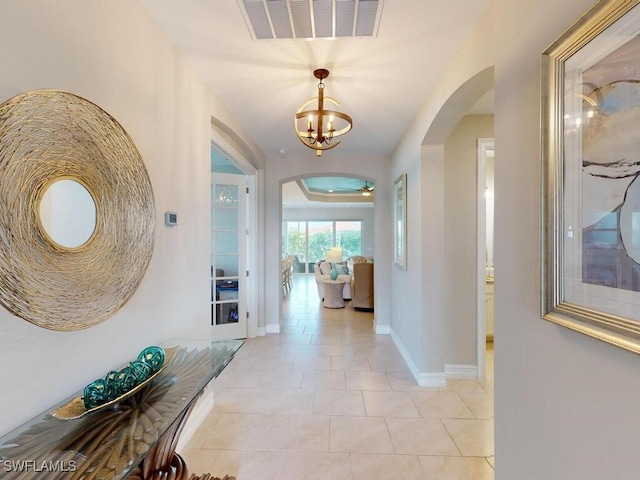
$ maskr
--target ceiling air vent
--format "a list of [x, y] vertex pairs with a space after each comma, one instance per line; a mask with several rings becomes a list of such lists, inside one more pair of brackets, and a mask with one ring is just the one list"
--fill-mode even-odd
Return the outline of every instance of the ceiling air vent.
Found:
[[348, 37], [368, 37], [377, 36], [380, 17], [384, 0], [238, 0], [241, 9], [252, 37], [257, 40], [266, 39], [302, 39]]

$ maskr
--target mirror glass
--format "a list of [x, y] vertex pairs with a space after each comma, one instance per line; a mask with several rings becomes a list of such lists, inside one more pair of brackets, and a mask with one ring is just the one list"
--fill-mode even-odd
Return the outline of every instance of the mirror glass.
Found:
[[91, 238], [96, 226], [96, 209], [94, 200], [89, 191], [80, 183], [71, 179], [61, 179], [51, 184], [44, 193], [40, 202], [39, 211], [41, 223], [48, 236], [58, 245], [68, 248], [76, 248], [82, 246]]

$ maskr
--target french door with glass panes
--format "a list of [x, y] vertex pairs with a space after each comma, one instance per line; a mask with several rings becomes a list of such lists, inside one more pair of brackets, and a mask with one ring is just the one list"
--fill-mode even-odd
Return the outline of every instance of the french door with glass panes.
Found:
[[211, 317], [214, 340], [247, 338], [246, 279], [247, 274], [246, 267], [246, 177], [241, 175], [213, 173], [211, 185], [211, 296]]

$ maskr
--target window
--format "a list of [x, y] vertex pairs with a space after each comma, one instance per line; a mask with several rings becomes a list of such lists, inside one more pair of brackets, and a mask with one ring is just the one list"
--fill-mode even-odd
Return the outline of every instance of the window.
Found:
[[283, 252], [283, 258], [290, 255], [295, 257], [293, 268], [294, 273], [305, 273], [305, 266], [307, 262], [307, 229], [306, 222], [299, 222], [292, 221], [288, 222], [285, 222], [284, 236], [282, 244]]
[[335, 246], [343, 247], [343, 254], [344, 258], [362, 254], [362, 241], [361, 237], [362, 223], [361, 221], [339, 221], [334, 222], [335, 228]]
[[313, 263], [324, 258], [327, 251], [334, 246], [334, 222], [324, 221], [325, 222], [311, 221], [308, 224], [308, 243], [309, 261]]
[[343, 255], [345, 259], [351, 256], [362, 254], [362, 220], [345, 221], [329, 220], [325, 221], [285, 221], [283, 227], [283, 256], [294, 255], [297, 260], [294, 264], [294, 273], [313, 273], [313, 264], [325, 257], [326, 253], [331, 247], [338, 246], [343, 247]]

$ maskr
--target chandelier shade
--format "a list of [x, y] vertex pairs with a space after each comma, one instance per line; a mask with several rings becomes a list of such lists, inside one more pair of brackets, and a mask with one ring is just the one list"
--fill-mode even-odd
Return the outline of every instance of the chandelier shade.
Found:
[[[339, 144], [341, 140], [333, 141], [338, 137], [350, 131], [352, 127], [353, 122], [350, 116], [336, 110], [325, 109], [325, 101], [339, 107], [339, 101], [329, 96], [325, 96], [324, 91], [325, 86], [323, 80], [328, 77], [329, 71], [325, 69], [315, 69], [314, 76], [319, 79], [318, 90], [318, 96], [308, 100], [300, 106], [295, 115], [294, 126], [298, 138], [308, 147], [315, 150], [317, 156], [321, 156], [323, 151], [333, 148]], [[309, 106], [317, 101], [317, 108], [312, 110], [306, 110]]]

